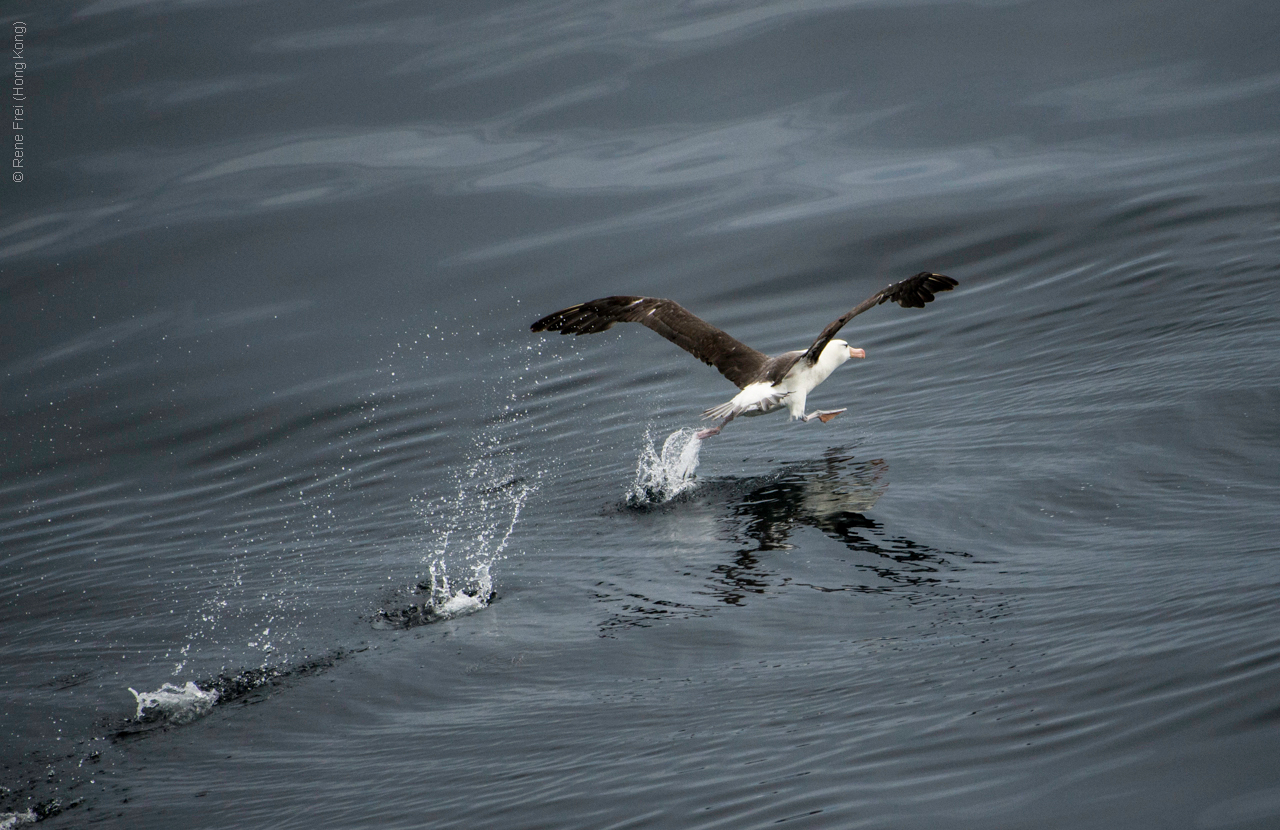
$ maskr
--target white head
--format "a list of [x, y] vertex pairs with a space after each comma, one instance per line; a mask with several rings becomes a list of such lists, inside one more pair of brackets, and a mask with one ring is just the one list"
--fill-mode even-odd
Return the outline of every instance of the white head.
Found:
[[833, 339], [824, 348], [819, 360], [833, 361], [834, 365], [839, 365], [852, 358], [865, 358], [865, 351], [860, 348], [851, 347], [846, 341], [839, 339]]

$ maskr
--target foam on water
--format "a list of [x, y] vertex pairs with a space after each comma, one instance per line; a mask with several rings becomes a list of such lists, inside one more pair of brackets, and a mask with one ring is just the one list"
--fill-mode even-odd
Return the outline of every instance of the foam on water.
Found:
[[494, 595], [492, 569], [493, 559], [476, 560], [469, 563], [470, 571], [463, 574], [464, 584], [455, 589], [450, 580], [445, 559], [441, 558], [429, 563], [430, 580], [429, 587], [422, 588], [428, 595], [427, 606], [440, 620], [472, 613], [486, 607]]
[[646, 428], [644, 445], [637, 463], [636, 476], [626, 496], [627, 503], [633, 506], [660, 504], [668, 501], [696, 486], [695, 474], [699, 461], [699, 456], [702, 440], [696, 437], [696, 429], [683, 428], [672, 433], [665, 439], [660, 451], [656, 449], [652, 428]]
[[161, 720], [176, 724], [187, 723], [197, 719], [208, 713], [218, 701], [220, 696], [217, 690], [204, 690], [189, 680], [182, 688], [170, 683], [164, 683], [161, 688], [153, 692], [139, 692], [130, 687], [129, 691], [133, 694], [137, 702], [136, 720], [140, 722], [151, 722]]
[[0, 813], [0, 830], [12, 830], [17, 827], [27, 824], [33, 824], [37, 822], [39, 818], [33, 809], [29, 809], [20, 813], [12, 812]]

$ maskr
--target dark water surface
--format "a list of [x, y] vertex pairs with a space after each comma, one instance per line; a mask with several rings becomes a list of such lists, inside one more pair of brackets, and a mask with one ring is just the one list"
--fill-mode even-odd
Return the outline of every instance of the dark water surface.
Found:
[[[281, 2], [87, 0], [7, 5], [3, 48], [26, 23], [26, 178], [0, 185], [0, 827], [450, 827], [1134, 827], [1280, 827], [1280, 11], [1268, 2]], [[700, 446], [693, 486], [670, 500], [633, 498], [638, 474], [671, 478], [657, 455], [669, 434], [677, 456], [700, 412], [734, 393], [719, 375], [638, 326], [580, 339], [529, 334], [529, 322], [567, 304], [620, 292], [672, 297], [761, 350], [804, 348], [823, 325], [882, 285], [923, 269], [953, 275], [961, 286], [922, 311], [877, 307], [841, 335], [868, 352], [817, 389], [810, 406], [850, 410], [827, 425], [744, 418]], [[170, 697], [139, 722], [134, 691]]]

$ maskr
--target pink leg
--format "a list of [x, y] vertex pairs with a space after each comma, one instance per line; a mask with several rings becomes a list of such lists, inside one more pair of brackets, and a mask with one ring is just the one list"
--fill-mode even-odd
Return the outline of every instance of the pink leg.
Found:
[[737, 413], [733, 413], [726, 417], [719, 425], [701, 431], [695, 434], [695, 438], [702, 440], [720, 433], [724, 426], [734, 419]]

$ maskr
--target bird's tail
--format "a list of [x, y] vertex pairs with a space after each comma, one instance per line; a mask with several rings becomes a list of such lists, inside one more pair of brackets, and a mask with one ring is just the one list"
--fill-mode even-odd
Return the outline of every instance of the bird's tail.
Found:
[[732, 413], [736, 415], [737, 405], [732, 401], [730, 401], [706, 410], [701, 414], [704, 419], [718, 419], [727, 417]]
[[731, 418], [746, 413], [757, 411], [762, 413], [770, 411], [779, 406], [789, 393], [771, 393], [763, 397], [750, 401], [743, 402], [740, 395], [729, 401], [704, 411], [702, 417], [708, 419], [718, 419]]

